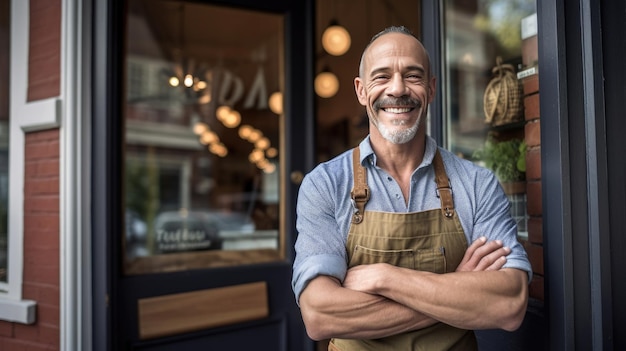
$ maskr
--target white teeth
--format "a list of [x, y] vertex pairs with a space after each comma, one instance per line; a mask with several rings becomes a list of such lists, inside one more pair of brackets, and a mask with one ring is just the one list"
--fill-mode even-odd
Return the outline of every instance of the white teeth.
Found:
[[386, 112], [393, 113], [405, 113], [410, 111], [412, 109], [408, 108], [386, 108], [384, 109]]

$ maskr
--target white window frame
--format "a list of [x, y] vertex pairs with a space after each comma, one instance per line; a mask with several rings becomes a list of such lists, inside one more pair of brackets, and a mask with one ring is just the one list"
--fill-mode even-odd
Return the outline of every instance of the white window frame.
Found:
[[25, 132], [50, 128], [59, 126], [60, 102], [59, 98], [53, 98], [31, 102], [27, 102], [28, 72], [29, 18], [29, 2], [21, 0], [11, 0], [10, 21], [11, 25], [10, 34], [11, 39], [10, 58], [10, 86], [9, 183], [8, 246], [8, 281], [0, 283], [0, 320], [29, 324], [34, 323], [35, 319], [36, 301], [26, 300], [22, 296], [24, 252], [23, 247], [24, 195], [24, 153]]

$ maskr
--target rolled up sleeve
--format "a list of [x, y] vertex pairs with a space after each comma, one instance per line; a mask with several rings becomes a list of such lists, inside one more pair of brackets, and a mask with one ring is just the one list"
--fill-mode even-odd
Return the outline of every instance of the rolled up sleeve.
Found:
[[331, 276], [336, 278], [341, 281], [344, 279], [347, 271], [347, 265], [344, 258], [333, 255], [325, 254], [320, 255], [309, 256], [294, 266], [292, 282], [292, 286], [297, 303], [299, 304], [299, 297], [306, 286], [311, 280], [320, 275]]

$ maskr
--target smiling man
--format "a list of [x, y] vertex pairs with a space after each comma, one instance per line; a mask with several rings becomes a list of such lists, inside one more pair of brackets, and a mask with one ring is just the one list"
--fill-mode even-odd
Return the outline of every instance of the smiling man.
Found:
[[373, 37], [363, 53], [354, 86], [358, 100], [366, 109], [371, 133], [355, 148], [319, 165], [304, 178], [300, 188], [297, 206], [297, 241], [292, 284], [309, 336], [317, 340], [332, 338], [328, 350], [477, 350], [474, 329], [497, 328], [514, 331], [522, 323], [527, 303], [527, 285], [532, 271], [525, 252], [516, 239], [516, 225], [509, 212], [509, 201], [492, 173], [437, 146], [425, 132], [428, 105], [432, 102], [436, 89], [436, 80], [431, 71], [428, 53], [419, 41], [405, 27], [389, 27]]

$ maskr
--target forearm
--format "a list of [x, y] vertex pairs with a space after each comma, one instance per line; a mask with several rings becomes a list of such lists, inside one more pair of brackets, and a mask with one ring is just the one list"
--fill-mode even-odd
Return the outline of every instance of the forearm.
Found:
[[325, 276], [320, 276], [311, 281], [301, 295], [299, 300], [303, 319], [308, 333], [311, 338], [317, 340], [335, 337], [342, 338], [373, 339], [379, 338], [425, 327], [434, 324], [435, 320], [407, 307], [381, 296], [373, 295], [348, 289], [341, 286], [339, 282], [333, 278]]
[[380, 280], [376, 282], [372, 292], [388, 298], [440, 321], [460, 328], [471, 329], [499, 328], [507, 330], [514, 330], [518, 328], [524, 317], [527, 303], [527, 273], [516, 269], [505, 269], [494, 271], [472, 272], [457, 272], [445, 274], [437, 274], [408, 270], [401, 268], [389, 266], [383, 266], [383, 272], [379, 274]]

